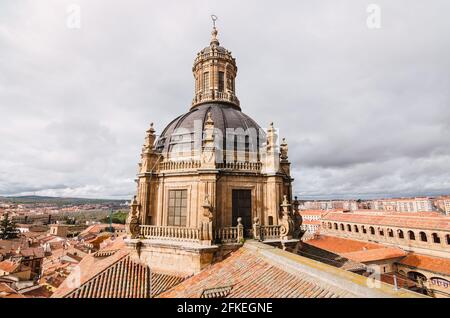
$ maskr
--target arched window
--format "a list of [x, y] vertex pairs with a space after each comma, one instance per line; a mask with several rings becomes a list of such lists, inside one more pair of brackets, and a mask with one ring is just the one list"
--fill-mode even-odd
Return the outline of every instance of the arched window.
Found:
[[359, 233], [359, 229], [357, 225], [354, 225], [354, 231], [357, 233]]
[[380, 236], [384, 236], [384, 230], [382, 228], [378, 228], [379, 234]]
[[408, 236], [410, 240], [415, 240], [415, 236], [414, 232], [410, 230], [409, 232], [408, 230]]
[[347, 231], [349, 232], [353, 231], [351, 229], [351, 225], [349, 224], [347, 224]]
[[416, 281], [414, 282], [419, 282], [423, 283], [427, 281], [427, 280], [426, 276], [418, 272], [414, 271], [409, 271], [407, 275], [409, 279]]
[[338, 230], [338, 224], [336, 223], [334, 223], [334, 229], [337, 230]]
[[223, 91], [224, 91], [225, 84], [224, 73], [219, 71], [218, 76], [219, 74], [218, 81], [218, 90], [222, 92]]
[[403, 231], [399, 229], [398, 232], [398, 236], [400, 239], [404, 239], [404, 235]]
[[362, 226], [362, 230], [363, 234], [367, 234], [367, 230], [366, 230], [365, 226]]
[[441, 242], [440, 238], [437, 233], [432, 233], [433, 242], [438, 244], [442, 243]]
[[369, 229], [370, 229], [370, 233], [371, 235], [375, 235], [375, 231], [374, 227], [371, 226]]
[[420, 240], [424, 242], [427, 242], [427, 237], [426, 233], [422, 232], [419, 233], [420, 237]]
[[446, 236], [447, 245], [450, 245], [450, 236], [448, 233]]
[[209, 72], [205, 72], [203, 73], [202, 84], [202, 88], [204, 94], [207, 90], [209, 90], [210, 85], [209, 80]]
[[394, 237], [394, 234], [392, 229], [388, 229], [387, 232], [388, 232], [388, 236], [390, 237]]
[[344, 224], [340, 224], [340, 227], [343, 232], [344, 230]]
[[331, 229], [332, 229], [332, 224], [330, 221], [328, 224], [328, 228]]

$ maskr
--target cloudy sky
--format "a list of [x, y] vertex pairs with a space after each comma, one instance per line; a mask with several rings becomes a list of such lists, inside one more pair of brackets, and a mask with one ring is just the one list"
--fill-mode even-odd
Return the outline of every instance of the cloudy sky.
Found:
[[[404, 195], [450, 193], [450, 34], [450, 1], [374, 0], [331, 0], [285, 1], [237, 0], [228, 1], [60, 0], [2, 0], [0, 4], [0, 195], [26, 194], [112, 198], [129, 198], [135, 191], [134, 181], [141, 146], [150, 122], [154, 121], [157, 130], [161, 131], [170, 120], [188, 110], [193, 94], [192, 62], [197, 52], [209, 43], [211, 27], [210, 14], [218, 15], [219, 40], [236, 57], [239, 69], [236, 85], [243, 111], [265, 127], [272, 121], [288, 141], [295, 182], [295, 193], [304, 197], [369, 197], [387, 194]], [[369, 28], [367, 7], [373, 2], [381, 8], [380, 29]], [[80, 5], [81, 27], [76, 28], [72, 4]]]

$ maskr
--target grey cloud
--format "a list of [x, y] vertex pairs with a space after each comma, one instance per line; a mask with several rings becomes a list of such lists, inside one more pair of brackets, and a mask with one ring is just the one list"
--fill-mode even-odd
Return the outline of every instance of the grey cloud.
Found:
[[[141, 147], [148, 124], [153, 121], [159, 133], [171, 119], [188, 110], [193, 92], [192, 63], [196, 53], [210, 42], [210, 13], [218, 14], [219, 40], [236, 56], [239, 69], [236, 85], [243, 110], [265, 128], [272, 120], [288, 140], [297, 194], [304, 196], [346, 196], [450, 192], [450, 58], [450, 23], [446, 15], [450, 8], [448, 1], [376, 1], [382, 7], [382, 29], [370, 30], [366, 27], [367, 3], [358, 0], [284, 1], [280, 3], [259, 1], [137, 1], [42, 0], [38, 1], [1, 1], [0, 10], [0, 194], [35, 192], [48, 195], [107, 197], [129, 197], [135, 190], [134, 178]], [[69, 30], [65, 25], [66, 9], [69, 3], [80, 3], [82, 16], [82, 29]]]

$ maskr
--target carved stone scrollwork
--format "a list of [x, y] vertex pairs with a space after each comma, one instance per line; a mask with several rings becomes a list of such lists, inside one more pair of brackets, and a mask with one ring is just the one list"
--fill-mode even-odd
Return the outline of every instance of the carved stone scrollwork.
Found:
[[295, 197], [295, 201], [294, 199], [292, 206], [293, 206], [293, 213], [294, 229], [293, 236], [295, 239], [299, 239], [302, 237], [303, 233], [303, 232], [301, 229], [301, 227], [303, 220], [299, 210], [299, 202], [297, 199], [297, 197]]
[[290, 205], [285, 194], [284, 197], [283, 202], [281, 206], [283, 210], [282, 212], [283, 214], [280, 224], [281, 225], [280, 230], [280, 237], [283, 241], [284, 240], [292, 239], [293, 235], [294, 227], [294, 221], [293, 221], [289, 212], [289, 208], [292, 206]]
[[206, 195], [202, 206], [204, 210], [203, 211], [203, 219], [201, 227], [202, 227], [202, 240], [205, 244], [209, 241], [208, 245], [212, 242], [213, 238], [213, 228], [212, 224], [213, 216], [212, 210], [213, 212], [213, 207], [209, 199], [209, 195]]
[[211, 203], [210, 202], [208, 194], [207, 196], [206, 194], [203, 205], [202, 206], [204, 209], [204, 214], [203, 212], [204, 217], [205, 217], [210, 221], [212, 221], [213, 216], [212, 212], [213, 208]]
[[285, 138], [284, 139], [283, 137], [282, 142], [280, 145], [280, 156], [281, 160], [287, 160], [288, 158], [288, 145]]
[[134, 196], [131, 206], [130, 212], [126, 222], [126, 231], [128, 236], [133, 239], [138, 238], [140, 234], [139, 213], [139, 205], [137, 201], [136, 196]]

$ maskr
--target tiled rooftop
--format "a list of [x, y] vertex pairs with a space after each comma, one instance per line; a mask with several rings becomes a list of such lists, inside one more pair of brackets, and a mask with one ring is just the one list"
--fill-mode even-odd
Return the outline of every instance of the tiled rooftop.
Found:
[[15, 272], [20, 266], [20, 263], [17, 263], [7, 260], [0, 262], [0, 270], [5, 271], [3, 272], [11, 273]]
[[377, 215], [370, 215], [359, 213], [328, 213], [323, 219], [323, 221], [358, 223], [358, 224], [377, 225], [411, 228], [421, 229], [442, 230], [450, 230], [450, 218], [441, 216], [441, 217], [416, 216], [408, 215], [402, 215], [401, 213]]
[[305, 215], [320, 216], [326, 212], [327, 211], [319, 210], [301, 210], [300, 213], [302, 216]]
[[164, 298], [200, 298], [204, 290], [229, 286], [233, 286], [226, 297], [234, 298], [330, 298], [354, 296], [338, 288], [323, 286], [306, 275], [293, 275], [275, 266], [248, 250], [242, 248], [223, 261], [214, 265], [200, 273], [192, 277], [170, 290], [160, 295]]
[[303, 220], [302, 223], [302, 225], [321, 225], [321, 221], [317, 220]]
[[69, 286], [73, 280], [72, 273], [51, 297], [94, 298], [106, 297], [111, 298], [137, 297], [141, 298], [156, 297], [244, 297], [254, 298], [267, 297], [283, 298], [292, 297], [318, 297], [322, 298], [339, 297], [419, 297], [418, 295], [405, 291], [395, 291], [387, 285], [374, 291], [366, 286], [366, 278], [322, 263], [257, 242], [249, 241], [241, 248], [223, 260], [214, 264], [197, 274], [189, 278], [154, 272], [147, 267], [132, 260], [127, 249], [122, 246], [123, 242], [118, 241], [108, 247], [111, 252], [100, 256], [88, 255], [80, 262], [81, 274], [79, 287]]
[[100, 254], [87, 255], [79, 264], [81, 274], [79, 287], [71, 286], [77, 272], [72, 272], [51, 297], [57, 298], [144, 298], [153, 297], [184, 280], [184, 277], [180, 277], [151, 271], [148, 267], [134, 262], [129, 255], [129, 251], [125, 247], [121, 237], [109, 246]]
[[308, 242], [303, 243], [301, 248], [298, 252], [299, 255], [333, 266], [341, 269], [353, 272], [365, 271], [366, 267], [363, 263], [356, 262], [331, 251], [328, 251], [309, 244], [309, 240]]
[[24, 298], [26, 297], [22, 295], [17, 292], [6, 284], [4, 283], [0, 283], [0, 298]]
[[369, 250], [365, 250], [346, 253], [340, 254], [343, 256], [354, 261], [363, 263], [368, 262], [391, 259], [400, 258], [408, 253], [398, 248], [388, 247], [382, 248]]
[[328, 236], [322, 235], [314, 239], [307, 242], [310, 245], [330, 251], [338, 254], [347, 253], [364, 250], [378, 249], [384, 247], [383, 245], [374, 243], [364, 242], [354, 240]]
[[437, 273], [441, 273], [443, 274], [450, 275], [450, 259], [429, 256], [418, 254], [413, 253], [409, 254], [399, 262], [401, 264]]
[[407, 291], [394, 291], [392, 287], [386, 284], [375, 290], [366, 286], [367, 278], [320, 263], [264, 244], [252, 241], [247, 241], [244, 246], [224, 260], [209, 267], [159, 296], [166, 298], [176, 297], [187, 298], [198, 298], [211, 293], [222, 297], [249, 298], [323, 298], [346, 297], [421, 297], [420, 295]]
[[408, 253], [398, 248], [385, 246], [380, 244], [357, 241], [355, 240], [321, 235], [314, 239], [307, 241], [307, 244], [339, 255], [349, 260], [360, 263], [397, 258], [405, 256]]

